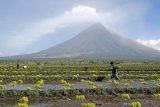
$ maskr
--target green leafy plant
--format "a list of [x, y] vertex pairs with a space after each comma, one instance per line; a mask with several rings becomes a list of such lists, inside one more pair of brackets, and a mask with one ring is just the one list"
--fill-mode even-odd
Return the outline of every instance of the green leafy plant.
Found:
[[76, 99], [79, 100], [85, 100], [85, 96], [83, 95], [76, 95]]
[[142, 107], [142, 104], [139, 102], [132, 102], [131, 105], [131, 107]]
[[130, 100], [130, 98], [129, 94], [122, 94], [121, 97], [122, 95], [122, 99], [126, 100]]
[[28, 97], [21, 97], [18, 101], [17, 107], [28, 107]]
[[96, 107], [96, 104], [94, 103], [82, 103], [82, 107]]

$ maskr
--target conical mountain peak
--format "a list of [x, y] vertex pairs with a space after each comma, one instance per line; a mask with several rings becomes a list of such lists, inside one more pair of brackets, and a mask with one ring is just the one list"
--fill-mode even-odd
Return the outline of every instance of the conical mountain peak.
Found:
[[104, 59], [102, 58], [109, 59], [156, 59], [157, 57], [160, 58], [160, 54], [159, 52], [155, 50], [144, 46], [139, 44], [136, 42], [124, 37], [118, 35], [113, 33], [106, 29], [103, 25], [99, 23], [96, 23], [91, 26], [77, 35], [77, 36], [61, 44], [48, 49], [36, 54], [36, 56], [38, 56], [45, 55], [42, 57], [48, 57], [61, 58], [65, 57], [70, 58], [83, 58]]
[[67, 41], [56, 46], [54, 46], [43, 51], [28, 55], [18, 56], [15, 58], [70, 58], [93, 59], [106, 59], [111, 60], [115, 59], [126, 60], [155, 60], [160, 59], [160, 52], [151, 48], [146, 47], [134, 41], [127, 38], [123, 37], [108, 30], [101, 24], [100, 23], [96, 23], [94, 24], [85, 30], [83, 31], [73, 38]]
[[104, 25], [100, 23], [95, 23], [91, 26], [89, 27], [92, 28], [99, 28], [106, 29]]
[[100, 38], [99, 39], [107, 36], [111, 36], [111, 32], [105, 28], [105, 26], [99, 23], [96, 23], [92, 25], [88, 28], [79, 34], [74, 38], [72, 39], [76, 39], [76, 38], [80, 40], [87, 41], [87, 42], [91, 41], [94, 42], [92, 40], [96, 39]]
[[103, 31], [107, 32], [108, 32], [108, 31], [103, 24], [100, 23], [96, 23], [94, 24], [87, 29], [85, 30], [91, 30], [92, 33], [94, 31], [99, 32], [97, 31], [101, 32], [105, 32]]

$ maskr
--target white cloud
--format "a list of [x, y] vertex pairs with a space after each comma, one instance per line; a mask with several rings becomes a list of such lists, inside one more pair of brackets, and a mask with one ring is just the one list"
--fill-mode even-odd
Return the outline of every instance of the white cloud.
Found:
[[99, 22], [105, 25], [107, 28], [121, 33], [121, 30], [123, 33], [123, 30], [127, 29], [125, 24], [132, 21], [137, 18], [142, 17], [143, 14], [145, 9], [142, 9], [145, 7], [134, 5], [121, 6], [117, 5], [118, 6], [113, 9], [106, 9], [105, 12], [99, 12], [93, 7], [83, 5], [79, 5], [74, 7], [70, 10], [66, 11], [62, 14], [61, 15], [48, 18], [47, 18], [43, 20], [38, 20], [40, 21], [30, 23], [27, 27], [20, 29], [18, 29], [17, 33], [11, 36], [7, 40], [5, 43], [5, 46], [6, 50], [10, 50], [12, 52], [16, 52], [23, 53], [23, 50], [32, 44], [33, 44], [37, 41], [44, 36], [47, 36], [47, 34], [53, 33], [57, 31], [57, 29], [65, 28], [73, 24], [77, 24], [95, 22]]
[[137, 39], [137, 43], [138, 41], [139, 43], [149, 47], [153, 48], [157, 50], [160, 50], [160, 39], [156, 40], [145, 40]]
[[0, 57], [4, 56], [4, 53], [2, 52], [0, 52]]
[[12, 36], [7, 43], [9, 48], [16, 49], [20, 49], [25, 47], [33, 43], [43, 36], [46, 36], [46, 34], [52, 33], [56, 31], [58, 29], [69, 26], [70, 24], [74, 24], [90, 22], [96, 22], [101, 20], [100, 17], [100, 16], [96, 11], [96, 9], [88, 6], [84, 6], [80, 5], [75, 7], [70, 11], [67, 11], [62, 15], [58, 17], [55, 17], [46, 19], [36, 22], [34, 22], [25, 29], [20, 32], [16, 35]]
[[20, 53], [10, 52], [3, 52], [1, 51], [0, 53], [0, 57], [9, 56], [20, 55]]

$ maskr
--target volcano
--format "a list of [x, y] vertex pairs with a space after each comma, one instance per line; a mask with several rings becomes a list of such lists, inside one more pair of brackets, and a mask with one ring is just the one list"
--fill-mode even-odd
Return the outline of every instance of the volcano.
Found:
[[17, 58], [18, 59], [37, 58], [66, 58], [85, 59], [97, 59], [116, 60], [155, 60], [160, 59], [160, 52], [151, 48], [145, 46], [140, 44], [133, 40], [127, 38], [123, 36], [117, 34], [111, 31], [106, 29], [102, 24], [96, 23], [80, 33], [78, 35], [71, 39], [60, 44], [39, 52], [27, 55], [22, 55], [10, 57], [7, 57], [12, 59]]

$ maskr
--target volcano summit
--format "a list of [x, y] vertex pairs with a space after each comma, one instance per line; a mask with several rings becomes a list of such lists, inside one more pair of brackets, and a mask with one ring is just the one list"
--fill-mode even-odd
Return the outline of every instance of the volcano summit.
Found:
[[155, 60], [160, 59], [160, 52], [151, 48], [144, 46], [138, 43], [137, 42], [127, 38], [119, 35], [113, 32], [106, 29], [102, 24], [96, 23], [80, 33], [78, 35], [71, 39], [60, 44], [47, 49], [36, 53], [25, 55], [21, 55], [9, 57], [6, 58], [17, 59], [37, 58], [68, 58], [87, 59], [101, 59], [116, 60], [114, 59], [121, 60]]

